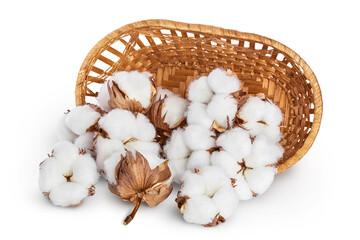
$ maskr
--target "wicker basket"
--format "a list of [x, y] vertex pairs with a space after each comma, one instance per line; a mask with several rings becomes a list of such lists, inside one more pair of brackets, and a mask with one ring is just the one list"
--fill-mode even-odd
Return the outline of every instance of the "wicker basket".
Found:
[[184, 96], [189, 83], [201, 75], [207, 75], [213, 68], [220, 67], [234, 71], [244, 84], [244, 89], [250, 94], [263, 93], [280, 107], [285, 117], [280, 127], [283, 134], [282, 144], [285, 150], [278, 172], [284, 171], [300, 160], [309, 149], [314, 141], [320, 126], [322, 114], [322, 100], [320, 88], [313, 72], [303, 59], [293, 51], [279, 42], [259, 35], [229, 30], [211, 26], [196, 24], [190, 24], [165, 20], [147, 20], [133, 23], [120, 28], [107, 35], [90, 51], [82, 65], [78, 76], [76, 88], [76, 104], [81, 105], [89, 101], [97, 95], [96, 89], [110, 76], [117, 71], [123, 70], [128, 71], [132, 70], [147, 71], [151, 72], [154, 76], [158, 85], [169, 89]]

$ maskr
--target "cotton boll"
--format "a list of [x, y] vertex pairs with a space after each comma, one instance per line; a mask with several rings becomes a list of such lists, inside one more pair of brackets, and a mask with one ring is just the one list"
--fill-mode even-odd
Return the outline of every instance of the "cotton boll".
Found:
[[66, 114], [65, 123], [70, 130], [78, 135], [84, 134], [87, 130], [90, 127], [96, 123], [101, 116], [101, 114], [95, 110], [89, 105], [82, 105], [84, 106], [79, 106], [73, 109], [68, 113]]
[[252, 147], [251, 153], [245, 159], [246, 166], [249, 167], [253, 168], [262, 167], [268, 165], [274, 164], [282, 157], [284, 150], [280, 144], [279, 143], [275, 143], [269, 140], [266, 136], [262, 135], [258, 135], [254, 140]]
[[226, 71], [222, 69], [218, 68], [214, 70], [208, 75], [207, 81], [209, 86], [211, 90], [217, 94], [228, 94], [240, 90], [241, 86], [240, 80], [235, 76], [237, 75], [228, 75], [227, 71]]
[[249, 187], [252, 191], [260, 195], [264, 193], [270, 186], [273, 181], [274, 177], [276, 173], [277, 169], [272, 167], [259, 167], [261, 168], [256, 168], [252, 170], [250, 169], [246, 170], [245, 173], [245, 177]]
[[207, 128], [201, 125], [193, 124], [194, 125], [189, 125], [185, 128], [184, 135], [184, 139], [186, 144], [189, 149], [194, 150], [206, 150], [210, 148], [215, 146], [215, 139], [211, 136], [214, 136], [214, 133]]
[[162, 110], [162, 117], [166, 116], [165, 117], [164, 122], [168, 124], [170, 128], [174, 127], [185, 117], [185, 113], [187, 108], [187, 103], [186, 99], [184, 99], [176, 95], [175, 95], [165, 98], [164, 104]]
[[123, 145], [122, 141], [115, 139], [109, 139], [98, 136], [96, 140], [95, 150], [96, 152], [96, 162], [99, 169], [102, 170], [103, 168], [103, 162], [115, 152], [124, 153], [126, 152]]
[[221, 216], [225, 218], [227, 218], [231, 216], [235, 211], [238, 205], [238, 201], [236, 193], [234, 189], [231, 185], [227, 185], [222, 187], [216, 192], [212, 198], [213, 201]]
[[206, 186], [206, 194], [209, 196], [213, 196], [222, 186], [230, 184], [230, 178], [226, 176], [224, 172], [219, 168], [215, 166], [207, 166], [201, 169], [200, 168], [199, 173], [203, 178], [205, 182]]
[[171, 170], [174, 177], [174, 181], [177, 183], [179, 183], [179, 181], [184, 172], [185, 172], [186, 168], [187, 160], [186, 158], [181, 158], [183, 159], [170, 159], [169, 164], [169, 166]]
[[132, 112], [128, 111], [129, 110], [118, 109], [114, 109], [104, 116], [99, 120], [99, 124], [100, 128], [101, 128], [107, 132], [110, 137], [110, 138], [114, 138], [125, 141], [130, 139], [132, 137], [135, 126], [135, 117]]
[[97, 97], [96, 98], [99, 106], [106, 111], [109, 112], [111, 109], [108, 103], [110, 99], [110, 95], [108, 89], [108, 83], [112, 88], [112, 81], [105, 81], [102, 85], [100, 89]]
[[188, 88], [187, 96], [188, 100], [192, 101], [193, 102], [205, 103], [209, 103], [214, 93], [211, 90], [208, 85], [206, 76], [203, 76], [198, 79], [191, 82]]
[[197, 150], [192, 152], [188, 159], [187, 165], [186, 169], [190, 170], [199, 169], [205, 166], [209, 166], [210, 164], [210, 154], [208, 151], [204, 150]]
[[57, 132], [57, 136], [60, 141], [66, 140], [64, 141], [74, 142], [78, 135], [73, 132], [69, 129], [65, 123], [66, 114], [64, 114], [60, 120], [58, 124]]
[[194, 196], [187, 200], [184, 210], [183, 215], [185, 221], [190, 223], [205, 224], [212, 222], [212, 220], [218, 212], [218, 211], [215, 205], [211, 199], [205, 196]]
[[214, 120], [214, 119], [211, 118], [207, 112], [207, 105], [197, 102], [192, 102], [189, 106], [186, 114], [187, 118], [187, 122], [189, 125], [193, 124], [197, 124], [202, 125], [210, 129]]
[[155, 98], [155, 101], [157, 101], [161, 99], [164, 99], [166, 95], [167, 96], [170, 97], [176, 95], [173, 92], [167, 89], [161, 88], [163, 87], [159, 87], [158, 86], [157, 91]]
[[234, 178], [237, 174], [238, 169], [239, 171], [239, 166], [236, 160], [232, 156], [232, 155], [225, 151], [219, 151], [217, 152], [213, 152], [210, 157], [211, 165], [216, 166], [224, 170], [225, 172], [228, 176]]
[[239, 200], [248, 200], [252, 198], [253, 198], [253, 193], [250, 189], [243, 175], [244, 174], [238, 174], [235, 178], [235, 186], [234, 188], [236, 193]]
[[121, 154], [117, 152], [115, 153], [114, 153], [104, 161], [103, 166], [104, 164], [103, 170], [104, 168], [104, 173], [105, 177], [110, 184], [116, 184], [115, 173], [115, 169], [121, 159]]
[[181, 196], [189, 196], [204, 195], [206, 190], [205, 182], [199, 174], [191, 172], [192, 171], [186, 170], [188, 171], [185, 171], [180, 180], [181, 184], [181, 188], [178, 195]]
[[86, 132], [86, 133], [81, 135], [75, 140], [75, 144], [78, 148], [86, 150], [92, 150], [93, 148], [93, 142], [94, 136], [95, 134], [91, 132]]
[[172, 133], [170, 138], [164, 147], [164, 151], [168, 159], [179, 159], [184, 158], [188, 156], [190, 152], [189, 148], [186, 146], [184, 138], [184, 130], [182, 129], [177, 129], [172, 132]]
[[50, 192], [49, 197], [49, 198], [54, 205], [57, 205], [65, 207], [68, 206], [72, 206], [80, 204], [89, 194], [89, 189], [80, 184], [71, 182], [66, 182], [56, 187]]
[[151, 88], [151, 82], [150, 80], [151, 74], [147, 72], [130, 71], [132, 72], [121, 71], [113, 75], [112, 80], [116, 82], [121, 90], [123, 90], [129, 98], [129, 99], [133, 99], [139, 101], [143, 107], [143, 108], [147, 108], [150, 104], [151, 96], [152, 95]]
[[253, 122], [248, 122], [244, 124], [243, 125], [244, 128], [248, 129], [251, 136], [251, 137], [255, 137], [259, 135], [264, 135], [270, 140], [273, 142], [278, 142], [281, 140], [282, 136], [282, 135], [278, 126], [276, 126], [266, 125], [258, 122], [252, 121]]
[[160, 145], [156, 142], [152, 142], [140, 141], [136, 140], [134, 141], [130, 141], [124, 145], [125, 149], [128, 151], [134, 150], [142, 152], [140, 151], [143, 151], [152, 152], [156, 154], [158, 154], [160, 151]]
[[216, 141], [217, 146], [221, 146], [224, 150], [231, 154], [237, 161], [241, 161], [244, 157], [250, 154], [251, 150], [251, 141], [250, 137], [249, 132], [239, 127], [236, 127], [221, 134]]
[[157, 167], [158, 165], [162, 164], [165, 160], [160, 157], [157, 153], [146, 151], [139, 151], [146, 159], [148, 162], [151, 169], [153, 169]]
[[225, 94], [217, 94], [212, 97], [212, 98], [210, 102], [207, 107], [207, 112], [210, 117], [211, 118], [215, 120], [218, 125], [224, 128], [228, 128], [228, 118], [230, 122], [230, 126], [232, 122], [231, 120], [235, 117], [237, 110], [237, 102], [231, 95]]
[[65, 182], [66, 182], [66, 178], [63, 176], [60, 159], [59, 160], [55, 158], [52, 157], [45, 159], [43, 163], [40, 165], [39, 178], [38, 184], [39, 184], [40, 191], [44, 193], [50, 192], [53, 188]]
[[91, 154], [81, 154], [83, 155], [79, 155], [73, 167], [73, 173], [71, 179], [72, 182], [76, 182], [88, 188], [95, 184], [97, 181], [99, 176], [97, 170], [96, 162], [95, 161], [90, 155]]
[[156, 134], [156, 131], [154, 127], [151, 123], [149, 119], [144, 115], [140, 113], [138, 113], [136, 119], [135, 125], [133, 133], [134, 138], [135, 138], [142, 141], [151, 141], [155, 138]]

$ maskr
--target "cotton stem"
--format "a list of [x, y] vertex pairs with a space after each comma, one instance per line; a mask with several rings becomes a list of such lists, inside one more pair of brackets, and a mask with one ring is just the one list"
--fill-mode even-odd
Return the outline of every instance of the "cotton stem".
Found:
[[136, 214], [142, 201], [142, 198], [138, 198], [136, 202], [135, 206], [133, 210], [125, 219], [123, 223], [125, 225], [127, 225], [132, 221]]

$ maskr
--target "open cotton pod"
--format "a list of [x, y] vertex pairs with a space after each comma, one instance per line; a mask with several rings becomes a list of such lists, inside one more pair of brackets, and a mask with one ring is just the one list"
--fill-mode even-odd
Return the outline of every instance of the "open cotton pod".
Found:
[[52, 154], [40, 164], [39, 177], [39, 187], [41, 192], [50, 199], [53, 204], [65, 207], [68, 206], [76, 206], [82, 203], [84, 199], [94, 194], [95, 189], [95, 185], [98, 179], [98, 174], [96, 164], [91, 155], [68, 141], [61, 141], [55, 145]]
[[238, 203], [238, 199], [231, 183], [231, 179], [219, 168], [214, 166], [208, 166], [195, 170], [195, 172], [187, 171], [183, 174], [180, 181], [181, 183], [176, 201], [185, 221], [191, 223], [200, 224], [207, 227], [215, 226], [229, 218], [236, 210]]
[[157, 141], [162, 145], [164, 145], [168, 137], [170, 137], [172, 130], [178, 127], [184, 123], [185, 119], [185, 115], [187, 108], [188, 103], [187, 100], [177, 95], [166, 89], [158, 88], [156, 98], [147, 115], [151, 122], [155, 126], [157, 133]]
[[165, 200], [170, 194], [172, 190], [172, 175], [169, 167], [168, 166], [168, 161], [163, 162], [158, 165], [156, 163], [150, 164], [147, 158], [146, 158], [140, 153], [136, 151], [135, 153], [128, 151], [125, 156], [121, 156], [121, 160], [117, 165], [115, 169], [115, 182], [111, 183], [108, 185], [111, 192], [121, 197], [123, 200], [132, 202], [135, 206], [134, 210], [125, 218], [124, 223], [126, 225], [132, 221], [142, 201], [144, 201], [151, 207], [157, 206], [161, 202]]
[[133, 112], [146, 113], [149, 109], [151, 105], [154, 100], [156, 93], [156, 89], [153, 77], [150, 73], [146, 72], [130, 71], [121, 71], [114, 74], [101, 88], [97, 97], [99, 105], [108, 111], [111, 109], [119, 108], [132, 111]]

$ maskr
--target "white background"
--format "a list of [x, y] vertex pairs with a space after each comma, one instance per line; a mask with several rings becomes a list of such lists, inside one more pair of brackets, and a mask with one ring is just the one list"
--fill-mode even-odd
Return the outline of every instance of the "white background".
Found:
[[[1, 239], [96, 239], [127, 239], [131, 238], [178, 239], [202, 238], [207, 239], [309, 239], [322, 238], [359, 239], [360, 194], [359, 115], [360, 59], [359, 8], [354, 1], [206, 1], [139, 1], [1, 1], [0, 6], [1, 129], [0, 234]], [[319, 81], [323, 93], [324, 113], [319, 134], [312, 148], [302, 160], [288, 171], [279, 175], [268, 192], [258, 198], [240, 203], [236, 212], [226, 223], [214, 228], [205, 228], [184, 222], [174, 203], [175, 192], [164, 202], [154, 209], [142, 205], [134, 221], [126, 227], [122, 225], [123, 218], [132, 210], [132, 205], [122, 201], [108, 191], [105, 181], [99, 181], [95, 195], [76, 208], [64, 208], [52, 206], [41, 194], [37, 187], [38, 165], [51, 150], [56, 141], [55, 132], [58, 119], [66, 109], [74, 107], [74, 92], [77, 73], [84, 58], [89, 51], [102, 37], [125, 24], [150, 18], [159, 18], [194, 23], [200, 23], [260, 34], [277, 40], [293, 49], [311, 66]]]

